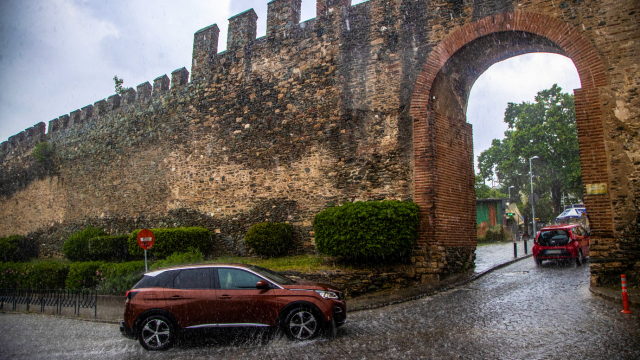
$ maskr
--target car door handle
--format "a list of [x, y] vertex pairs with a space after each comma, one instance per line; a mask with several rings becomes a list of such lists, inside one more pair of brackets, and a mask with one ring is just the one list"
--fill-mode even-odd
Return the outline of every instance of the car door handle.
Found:
[[172, 298], [177, 299], [183, 298], [182, 297], [178, 295], [174, 295], [173, 297], [172, 295]]
[[222, 295], [221, 294], [220, 299], [231, 299], [231, 296], [229, 295]]

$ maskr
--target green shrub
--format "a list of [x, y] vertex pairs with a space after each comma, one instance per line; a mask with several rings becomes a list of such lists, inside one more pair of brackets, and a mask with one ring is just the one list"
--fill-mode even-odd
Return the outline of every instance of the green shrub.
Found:
[[96, 237], [106, 235], [102, 229], [101, 229], [90, 226], [89, 227], [73, 234], [67, 239], [63, 245], [62, 250], [67, 259], [74, 261], [90, 261], [91, 259], [89, 251], [89, 240]]
[[266, 222], [253, 225], [245, 236], [245, 241], [246, 245], [260, 255], [271, 256], [278, 256], [287, 252], [293, 244], [292, 235], [292, 225], [285, 223], [276, 223]]
[[346, 203], [342, 206], [330, 207], [317, 214], [314, 219], [315, 242], [319, 252], [326, 255], [359, 260], [390, 260], [409, 255], [414, 245], [418, 226], [418, 205], [411, 202], [393, 201], [381, 201]]
[[33, 288], [56, 289], [64, 289], [67, 276], [70, 266], [59, 261], [40, 261], [42, 262], [31, 263], [9, 262], [0, 263], [0, 288]]
[[[205, 255], [208, 255], [211, 251], [212, 246], [211, 233], [208, 229], [199, 227], [185, 227], [181, 228], [176, 228], [164, 229], [166, 228], [151, 229], [155, 237], [155, 241], [154, 245], [148, 252], [148, 256], [152, 256], [158, 259], [163, 259], [177, 252], [185, 251], [190, 248], [197, 249]], [[136, 230], [129, 236], [128, 243], [129, 255], [139, 258], [144, 256], [144, 252], [139, 246], [137, 242], [137, 235], [140, 230]]]
[[8, 262], [11, 261], [25, 261], [38, 256], [38, 248], [36, 242], [19, 235], [15, 235], [4, 238], [0, 238], [0, 261]]
[[145, 271], [145, 266], [144, 261], [131, 261], [133, 262], [113, 263], [104, 263], [97, 269], [98, 285], [98, 290], [100, 294], [119, 295], [123, 295], [135, 285], [142, 277]]
[[93, 261], [89, 262], [77, 262], [72, 264], [69, 268], [69, 273], [66, 280], [66, 288], [70, 290], [91, 289], [95, 289], [101, 280], [98, 271], [98, 269], [105, 263], [97, 261]]
[[499, 228], [495, 228], [497, 229], [487, 229], [487, 230], [484, 235], [485, 236], [478, 240], [482, 241], [489, 242], [494, 242], [505, 241], [509, 239], [508, 234], [505, 230], [505, 232], [501, 232]]
[[125, 261], [129, 259], [128, 248], [128, 241], [129, 235], [115, 235], [111, 236], [100, 236], [89, 239], [87, 244], [88, 248], [88, 260], [99, 261]]
[[175, 253], [169, 256], [164, 260], [160, 260], [153, 264], [150, 268], [150, 270], [154, 270], [164, 268], [181, 265], [194, 264], [202, 262], [204, 257], [203, 253], [198, 250], [199, 249], [189, 248], [186, 252], [180, 253]]

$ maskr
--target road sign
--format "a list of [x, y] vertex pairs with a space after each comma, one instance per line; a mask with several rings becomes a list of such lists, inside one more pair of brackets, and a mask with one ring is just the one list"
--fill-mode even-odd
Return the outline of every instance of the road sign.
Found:
[[514, 213], [506, 213], [507, 216], [513, 216], [516, 214]]
[[528, 200], [530, 204], [537, 205], [539, 200], [539, 198], [537, 194], [533, 193], [529, 195]]
[[138, 244], [143, 250], [147, 250], [152, 248], [154, 244], [155, 240], [155, 236], [154, 235], [150, 230], [146, 229], [142, 229], [138, 234], [137, 236], [137, 240]]

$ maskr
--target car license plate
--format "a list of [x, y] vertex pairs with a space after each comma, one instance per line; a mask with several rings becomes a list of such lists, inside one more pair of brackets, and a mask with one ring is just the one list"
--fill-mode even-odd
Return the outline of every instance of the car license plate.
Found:
[[547, 250], [547, 254], [550, 255], [558, 255], [562, 253], [562, 251], [560, 250]]

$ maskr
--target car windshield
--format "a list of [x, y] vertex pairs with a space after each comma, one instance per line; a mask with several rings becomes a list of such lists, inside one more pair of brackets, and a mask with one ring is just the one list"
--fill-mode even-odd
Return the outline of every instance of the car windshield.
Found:
[[273, 271], [268, 269], [253, 265], [249, 265], [248, 268], [257, 273], [278, 284], [283, 285], [292, 285], [296, 282], [285, 277], [280, 275]]

